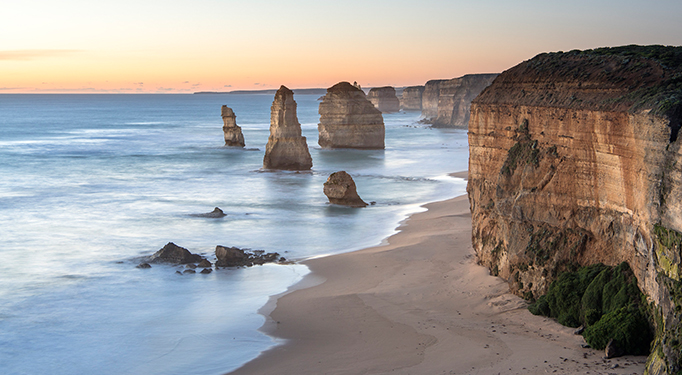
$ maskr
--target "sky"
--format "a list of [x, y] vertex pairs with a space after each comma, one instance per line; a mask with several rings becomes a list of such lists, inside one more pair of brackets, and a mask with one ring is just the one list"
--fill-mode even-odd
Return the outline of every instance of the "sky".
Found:
[[0, 93], [175, 93], [267, 89], [284, 85], [290, 88], [327, 88], [340, 81], [359, 82], [363, 87], [423, 85], [427, 80], [459, 77], [465, 74], [501, 72], [542, 52], [637, 44], [682, 45], [682, 0], [574, 0], [570, 1], [492, 0], [463, 1], [409, 0], [280, 1], [268, 0], [22, 0], [5, 2], [0, 13]]

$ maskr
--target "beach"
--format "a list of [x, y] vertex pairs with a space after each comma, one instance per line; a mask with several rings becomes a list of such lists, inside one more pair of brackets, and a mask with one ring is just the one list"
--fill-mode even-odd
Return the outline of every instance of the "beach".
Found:
[[283, 344], [263, 352], [261, 356], [229, 374], [535, 374], [556, 373], [613, 374], [643, 374], [646, 357], [629, 356], [603, 360], [603, 352], [583, 347], [584, 341], [572, 328], [564, 327], [549, 318], [531, 315], [522, 298], [509, 294], [506, 281], [490, 275], [487, 269], [478, 265], [471, 244], [471, 220], [468, 197], [460, 197], [424, 205], [427, 211], [414, 214], [402, 223], [398, 233], [388, 238], [383, 245], [354, 252], [307, 260], [311, 273], [286, 293], [273, 297], [261, 311], [268, 319], [261, 331], [282, 340]]

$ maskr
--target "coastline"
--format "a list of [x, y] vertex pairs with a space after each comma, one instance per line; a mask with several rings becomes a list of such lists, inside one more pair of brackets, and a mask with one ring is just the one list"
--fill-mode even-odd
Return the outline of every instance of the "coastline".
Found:
[[357, 251], [303, 261], [312, 272], [283, 295], [274, 296], [259, 312], [267, 317], [261, 331], [283, 342], [229, 374], [350, 374], [371, 373], [426, 374], [553, 373], [607, 373], [622, 374], [643, 373], [646, 356], [629, 356], [605, 360], [601, 351], [582, 348], [583, 338], [552, 320], [530, 314], [521, 298], [508, 293], [507, 283], [476, 264], [471, 242], [471, 221], [468, 198], [463, 196], [424, 205], [428, 211], [413, 214], [398, 227], [399, 232], [389, 237], [386, 244]]

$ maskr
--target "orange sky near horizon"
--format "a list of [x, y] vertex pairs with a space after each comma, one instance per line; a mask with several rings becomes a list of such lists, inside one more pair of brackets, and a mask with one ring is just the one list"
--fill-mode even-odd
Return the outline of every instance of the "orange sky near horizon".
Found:
[[178, 93], [276, 88], [283, 84], [291, 88], [326, 88], [342, 80], [355, 81], [366, 87], [388, 85], [403, 86], [424, 84], [428, 79], [457, 77], [465, 74], [500, 72], [542, 52], [634, 44], [682, 45], [682, 2], [662, 0], [656, 2], [580, 0], [564, 4], [550, 2], [487, 0], [475, 2], [422, 0], [364, 1], [348, 0], [341, 4], [315, 1], [295, 1], [253, 0], [249, 2], [224, 0], [106, 0], [95, 2], [80, 0], [25, 0], [4, 5], [0, 20], [0, 93], [91, 93], [95, 92], [148, 93]]

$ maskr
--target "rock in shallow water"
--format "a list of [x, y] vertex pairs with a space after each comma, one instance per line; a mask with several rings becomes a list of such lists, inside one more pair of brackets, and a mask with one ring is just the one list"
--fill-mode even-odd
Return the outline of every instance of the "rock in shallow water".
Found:
[[198, 263], [203, 259], [200, 255], [191, 253], [185, 248], [178, 246], [172, 242], [170, 242], [161, 249], [148, 258], [147, 259], [147, 263], [162, 263], [179, 264]]
[[356, 186], [351, 176], [346, 171], [340, 171], [331, 174], [328, 179], [324, 184], [324, 193], [329, 199], [330, 203], [354, 207], [366, 207], [368, 204], [361, 199], [357, 193]]
[[278, 262], [276, 261], [282, 262], [278, 253], [266, 253], [263, 251], [255, 251], [248, 253], [241, 249], [234, 247], [226, 247], [218, 245], [216, 247], [215, 254], [217, 259], [215, 263], [216, 267], [232, 267], [261, 265], [265, 263]]

